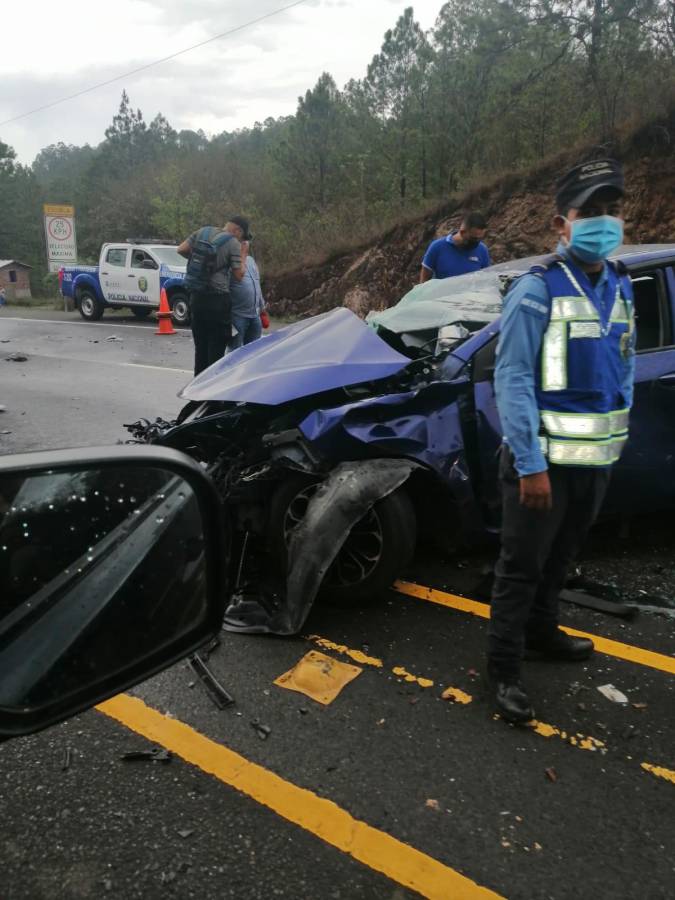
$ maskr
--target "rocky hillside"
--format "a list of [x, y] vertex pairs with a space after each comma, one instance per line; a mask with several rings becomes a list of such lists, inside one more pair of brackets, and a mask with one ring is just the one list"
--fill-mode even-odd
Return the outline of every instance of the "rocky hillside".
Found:
[[429, 215], [393, 228], [368, 245], [337, 255], [321, 264], [266, 278], [265, 293], [272, 312], [278, 315], [312, 315], [343, 304], [362, 316], [372, 309], [382, 309], [394, 304], [418, 279], [421, 260], [428, 242], [456, 227], [464, 209], [478, 209], [489, 219], [488, 242], [494, 262], [550, 251], [555, 242], [550, 222], [555, 210], [552, 201], [556, 179], [575, 163], [601, 155], [612, 155], [624, 162], [628, 192], [626, 206], [626, 243], [675, 242], [675, 107], [661, 119], [605, 146], [580, 148], [544, 162], [536, 169], [495, 179], [462, 196], [454, 197]]

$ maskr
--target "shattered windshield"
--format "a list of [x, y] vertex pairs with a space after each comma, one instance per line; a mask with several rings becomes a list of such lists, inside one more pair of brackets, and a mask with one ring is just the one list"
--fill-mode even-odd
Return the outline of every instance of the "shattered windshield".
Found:
[[366, 320], [373, 328], [383, 327], [396, 333], [412, 332], [430, 329], [436, 329], [459, 322], [487, 324], [500, 316], [502, 307], [502, 292], [508, 274], [502, 266], [447, 279], [435, 279], [415, 286], [393, 307], [385, 311], [369, 313]]

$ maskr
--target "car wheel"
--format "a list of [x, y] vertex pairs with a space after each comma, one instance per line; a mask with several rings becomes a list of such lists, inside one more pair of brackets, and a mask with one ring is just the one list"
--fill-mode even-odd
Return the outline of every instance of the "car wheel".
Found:
[[[336, 558], [326, 573], [319, 594], [325, 601], [346, 605], [359, 605], [378, 596], [395, 581], [412, 557], [416, 541], [416, 520], [413, 506], [405, 490], [399, 489], [378, 502], [352, 529]], [[286, 568], [287, 552], [293, 530], [304, 518], [311, 497], [318, 487], [318, 482], [299, 476], [290, 479], [279, 486], [271, 501], [268, 529], [269, 546]]]
[[83, 290], [79, 296], [78, 306], [81, 317], [88, 321], [96, 321], [101, 319], [104, 311], [104, 306], [95, 296], [90, 290]]
[[152, 307], [131, 307], [132, 314], [137, 318], [141, 320], [147, 319], [150, 315], [153, 310]]
[[172, 312], [172, 318], [175, 325], [188, 325], [190, 322], [190, 314], [188, 298], [185, 294], [179, 292], [171, 295], [170, 302]]

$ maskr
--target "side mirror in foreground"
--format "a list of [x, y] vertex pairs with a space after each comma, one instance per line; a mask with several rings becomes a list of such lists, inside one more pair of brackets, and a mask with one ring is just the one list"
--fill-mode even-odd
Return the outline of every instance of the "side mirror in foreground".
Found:
[[0, 739], [36, 731], [66, 718], [141, 681], [191, 653], [216, 634], [222, 622], [228, 545], [215, 488], [197, 464], [178, 451], [148, 447], [116, 447], [13, 455], [0, 458]]

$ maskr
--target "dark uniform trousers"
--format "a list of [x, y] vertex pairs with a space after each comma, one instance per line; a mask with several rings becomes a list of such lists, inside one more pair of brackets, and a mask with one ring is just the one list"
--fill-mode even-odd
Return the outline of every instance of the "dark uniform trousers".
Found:
[[231, 336], [231, 301], [229, 293], [211, 292], [191, 292], [190, 299], [191, 324], [195, 350], [194, 372], [195, 376], [218, 360], [223, 357], [227, 343]]
[[496, 565], [492, 597], [488, 647], [488, 668], [492, 676], [518, 677], [526, 638], [545, 637], [558, 627], [558, 596], [564, 585], [567, 573], [599, 511], [609, 483], [610, 467], [579, 467], [552, 465], [548, 469], [552, 492], [552, 509], [546, 512], [528, 509], [520, 504], [519, 481], [511, 451], [505, 446], [501, 450], [500, 475], [502, 490], [502, 549]]

